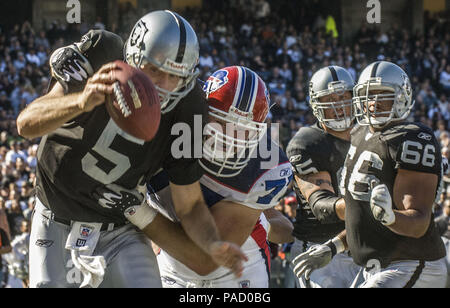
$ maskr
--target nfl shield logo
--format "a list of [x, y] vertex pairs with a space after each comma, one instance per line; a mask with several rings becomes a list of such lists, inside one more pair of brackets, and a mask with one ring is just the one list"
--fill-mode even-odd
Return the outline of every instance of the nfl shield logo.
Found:
[[80, 235], [85, 238], [89, 237], [90, 234], [93, 228], [90, 226], [85, 225], [81, 225], [80, 230]]
[[203, 88], [207, 96], [211, 93], [218, 90], [219, 89], [228, 82], [228, 71], [224, 70], [219, 70], [214, 73], [214, 74], [210, 76], [204, 85]]
[[240, 288], [249, 288], [250, 286], [250, 281], [248, 280], [243, 280], [245, 281], [241, 281], [239, 282]]

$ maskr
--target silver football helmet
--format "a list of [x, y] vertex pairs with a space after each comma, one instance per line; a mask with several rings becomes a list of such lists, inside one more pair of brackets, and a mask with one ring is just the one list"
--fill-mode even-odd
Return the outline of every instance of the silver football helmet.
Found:
[[141, 18], [135, 25], [125, 45], [124, 54], [127, 63], [135, 67], [140, 68], [150, 63], [157, 67], [162, 71], [181, 77], [180, 81], [175, 89], [172, 92], [154, 85], [158, 91], [161, 101], [161, 113], [168, 112], [174, 108], [179, 101], [191, 91], [195, 84], [199, 71], [196, 67], [199, 59], [199, 45], [197, 37], [191, 25], [182, 17], [176, 13], [168, 10], [160, 10], [149, 13]]
[[[349, 72], [344, 68], [337, 66], [328, 66], [317, 71], [312, 77], [310, 81], [309, 88], [310, 103], [313, 113], [317, 120], [330, 129], [337, 131], [345, 131], [353, 125], [354, 116], [352, 110], [352, 101], [351, 99], [332, 102], [320, 102], [319, 98], [335, 93], [340, 95], [346, 92], [352, 92], [355, 83]], [[334, 117], [328, 118], [325, 115], [325, 109], [330, 109], [334, 111]]]
[[[412, 100], [412, 92], [410, 80], [404, 70], [397, 65], [393, 63], [385, 61], [379, 61], [371, 64], [362, 71], [357, 84], [354, 88], [353, 101], [357, 120], [360, 125], [370, 125], [379, 128], [390, 122], [403, 120], [407, 118], [414, 104]], [[377, 104], [384, 101], [393, 101], [392, 108], [387, 111], [377, 111]], [[369, 110], [369, 102], [375, 102], [373, 111]], [[372, 94], [374, 90], [384, 91], [378, 94]]]

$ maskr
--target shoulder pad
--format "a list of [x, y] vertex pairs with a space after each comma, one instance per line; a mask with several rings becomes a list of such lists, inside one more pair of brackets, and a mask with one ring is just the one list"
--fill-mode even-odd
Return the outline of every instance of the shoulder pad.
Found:
[[285, 194], [290, 183], [293, 178], [291, 167], [288, 161], [265, 172], [254, 184], [247, 195], [247, 198], [242, 203], [252, 208], [265, 210], [276, 205]]
[[81, 41], [75, 44], [78, 48], [86, 57], [91, 64], [95, 73], [103, 65], [109, 62], [123, 59], [123, 49], [124, 43], [121, 37], [114, 33], [104, 30], [91, 30], [81, 38]]
[[395, 160], [397, 169], [403, 169], [421, 172], [432, 173], [440, 175], [442, 166], [441, 165], [442, 159], [440, 145], [433, 132], [430, 128], [419, 123], [406, 123], [404, 124], [395, 126], [384, 131], [381, 136], [388, 146], [391, 158]]
[[302, 127], [294, 136], [290, 141], [286, 149], [286, 152], [289, 158], [293, 151], [305, 150], [311, 153], [319, 153], [326, 147], [327, 139], [327, 134], [323, 131], [318, 128], [312, 127]]
[[302, 127], [297, 133], [287, 146], [286, 152], [293, 167], [294, 172], [299, 175], [305, 175], [318, 172], [324, 168], [320, 165], [323, 160], [324, 161], [323, 157], [326, 157], [330, 150], [328, 135], [323, 131], [315, 127]]
[[390, 144], [395, 144], [399, 142], [403, 141], [404, 138], [409, 138], [415, 140], [426, 142], [432, 142], [435, 138], [433, 131], [428, 127], [420, 123], [404, 123], [406, 124], [397, 125], [393, 127], [387, 129], [381, 133], [381, 139], [385, 141]]

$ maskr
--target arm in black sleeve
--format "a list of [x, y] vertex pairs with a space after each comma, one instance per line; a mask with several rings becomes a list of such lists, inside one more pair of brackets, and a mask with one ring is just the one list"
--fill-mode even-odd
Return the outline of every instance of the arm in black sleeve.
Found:
[[335, 196], [335, 194], [328, 190], [317, 190], [310, 195], [308, 202], [314, 215], [321, 223], [326, 224], [340, 222], [335, 210], [336, 202], [342, 198]]

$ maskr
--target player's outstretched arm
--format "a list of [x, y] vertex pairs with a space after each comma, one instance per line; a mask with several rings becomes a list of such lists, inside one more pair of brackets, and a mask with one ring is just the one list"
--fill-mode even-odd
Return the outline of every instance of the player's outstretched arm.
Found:
[[[224, 265], [227, 261], [221, 259], [233, 256], [238, 252], [234, 249], [241, 246], [249, 236], [255, 225], [261, 211], [249, 208], [232, 202], [222, 201], [214, 205], [212, 213], [219, 230], [220, 235], [225, 242], [216, 242], [217, 247], [213, 249], [214, 255], [211, 256], [197, 246], [185, 232], [179, 223], [174, 223], [160, 214], [156, 215], [152, 223], [143, 228], [143, 232], [155, 243], [173, 257], [200, 275], [204, 276], [218, 268], [219, 264]], [[240, 257], [240, 252], [236, 257]]]
[[217, 264], [231, 269], [237, 276], [241, 275], [243, 268], [243, 261], [248, 260], [236, 244], [229, 242], [224, 242], [220, 239], [218, 229], [213, 217], [205, 204], [199, 182], [188, 185], [177, 185], [170, 182], [172, 197], [176, 213], [187, 235], [204, 251], [212, 257]]
[[[233, 241], [228, 239], [230, 236], [224, 238], [229, 241], [221, 241], [206, 235], [199, 240], [209, 240], [210, 244], [208, 252], [200, 248], [190, 237], [180, 223], [175, 223], [166, 218], [146, 203], [144, 196], [144, 192], [139, 188], [130, 190], [115, 184], [109, 184], [104, 187], [97, 188], [93, 195], [101, 206], [116, 212], [120, 215], [124, 215], [128, 220], [140, 229], [155, 243], [166, 251], [176, 259], [181, 262], [200, 275], [206, 275], [214, 270], [220, 265], [231, 269], [236, 276], [240, 276], [243, 269], [242, 263], [247, 260], [246, 256], [242, 253], [239, 247], [243, 243], [250, 233], [255, 223], [260, 212], [256, 212], [253, 221], [246, 220], [247, 224], [246, 228], [241, 225], [229, 223], [227, 217], [221, 217], [221, 221], [228, 222], [223, 224], [229, 229], [240, 230], [240, 237], [231, 237]], [[202, 229], [202, 219], [195, 219], [195, 214], [199, 212], [193, 212], [194, 221], [193, 224], [197, 224], [196, 229], [189, 231], [194, 232], [207, 232], [208, 226]], [[186, 224], [190, 229], [190, 221]], [[242, 230], [247, 233], [242, 235]], [[215, 228], [214, 219], [213, 222], [213, 228]], [[205, 205], [206, 211], [209, 212]]]
[[112, 84], [115, 80], [114, 74], [115, 64], [109, 63], [101, 67], [98, 72], [89, 78], [82, 92], [65, 95], [63, 87], [58, 83], [53, 86], [50, 92], [43, 96], [36, 99], [23, 110], [19, 115], [17, 119], [17, 127], [19, 135], [30, 139], [40, 137], [53, 131], [72, 119], [81, 114], [90, 111], [97, 106], [105, 102], [105, 96], [113, 91]]

